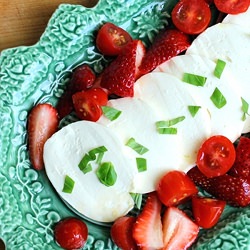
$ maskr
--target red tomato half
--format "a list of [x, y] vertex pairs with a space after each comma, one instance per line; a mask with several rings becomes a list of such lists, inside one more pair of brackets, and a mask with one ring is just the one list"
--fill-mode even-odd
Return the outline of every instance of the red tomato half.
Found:
[[132, 229], [136, 219], [135, 217], [124, 216], [117, 219], [112, 226], [111, 229], [110, 234], [111, 232], [111, 237], [115, 244], [120, 248], [124, 250], [135, 250], [138, 248], [137, 247], [132, 235]]
[[195, 185], [192, 181], [184, 172], [173, 170], [164, 175], [160, 180], [156, 189], [159, 198], [164, 205], [169, 206], [175, 206], [181, 203], [192, 196], [192, 195], [197, 194], [198, 191]]
[[211, 11], [208, 4], [203, 0], [180, 0], [176, 5], [172, 11], [171, 16], [172, 16], [172, 20], [174, 24], [177, 28], [185, 33], [190, 34], [198, 34], [205, 30], [208, 26], [210, 22], [211, 18]]
[[245, 11], [249, 8], [250, 2], [249, 0], [214, 0], [214, 2], [218, 10], [227, 14], [237, 14], [245, 12]]
[[210, 228], [212, 227], [218, 222], [226, 204], [226, 202], [225, 201], [209, 198], [196, 196], [192, 196], [192, 207], [193, 215], [195, 219], [195, 222], [201, 227], [206, 228]]
[[217, 135], [218, 136], [213, 136], [206, 140], [202, 145], [198, 152], [197, 157], [197, 161], [196, 163], [200, 171], [209, 178], [212, 177], [220, 176], [226, 173], [232, 166], [234, 162], [236, 157], [236, 153], [235, 148], [232, 142], [227, 138], [225, 136]]
[[105, 23], [100, 29], [97, 34], [96, 43], [96, 45], [100, 52], [105, 55], [110, 56], [117, 56], [125, 45], [129, 42], [132, 41], [132, 38], [128, 32], [127, 32], [123, 29], [111, 23]]
[[76, 218], [67, 218], [63, 220], [62, 220], [57, 224], [56, 225], [54, 231], [54, 235], [55, 239], [59, 245], [63, 248], [68, 250], [79, 249], [83, 247], [86, 242], [88, 235], [88, 229], [85, 223], [82, 221]]

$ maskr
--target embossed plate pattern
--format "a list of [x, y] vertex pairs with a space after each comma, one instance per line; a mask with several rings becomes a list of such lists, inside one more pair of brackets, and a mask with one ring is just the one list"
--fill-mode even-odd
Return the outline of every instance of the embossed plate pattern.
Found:
[[[64, 4], [60, 6], [52, 16], [44, 33], [38, 43], [33, 46], [9, 49], [2, 52], [0, 56], [0, 188], [0, 236], [4, 241], [7, 249], [16, 250], [49, 249], [61, 249], [53, 240], [53, 228], [56, 222], [67, 216], [77, 216], [59, 198], [49, 182], [44, 171], [36, 172], [30, 165], [27, 149], [27, 136], [26, 125], [28, 112], [35, 104], [48, 102], [54, 105], [62, 94], [73, 69], [84, 62], [90, 64], [99, 74], [108, 62], [96, 49], [94, 45], [96, 31], [104, 22], [111, 21], [124, 28], [135, 38], [141, 38], [147, 45], [151, 42], [159, 30], [167, 26], [170, 11], [177, 1], [157, 0], [153, 1], [147, 0], [100, 0], [96, 6], [90, 9], [80, 6]], [[203, 231], [192, 249], [247, 249], [250, 242], [250, 208], [240, 209], [227, 207], [220, 222], [214, 229]], [[89, 237], [84, 249], [117, 249], [109, 237], [109, 229], [86, 221], [89, 228]], [[74, 121], [75, 117], [69, 117], [64, 124]]]

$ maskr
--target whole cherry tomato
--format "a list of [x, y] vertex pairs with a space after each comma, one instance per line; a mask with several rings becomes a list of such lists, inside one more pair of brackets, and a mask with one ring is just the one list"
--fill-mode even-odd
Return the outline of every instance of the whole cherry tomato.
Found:
[[205, 30], [208, 26], [210, 22], [211, 18], [211, 11], [208, 4], [203, 0], [182, 0], [177, 3], [173, 9], [171, 14], [172, 20], [174, 24], [177, 28], [185, 33], [190, 34], [198, 34]]
[[183, 172], [175, 170], [174, 170], [165, 174], [160, 180], [157, 186], [156, 190], [159, 198], [164, 205], [169, 206], [174, 206], [178, 205], [193, 195], [198, 193], [198, 190], [195, 185], [189, 177]]
[[214, 0], [215, 5], [220, 11], [225, 13], [228, 14], [237, 14], [245, 12], [249, 7], [250, 3], [250, 1], [248, 0]]
[[197, 196], [193, 196], [192, 199], [192, 207], [193, 215], [195, 219], [195, 222], [201, 227], [206, 228], [210, 228], [212, 227], [218, 222], [226, 204], [226, 202], [224, 201], [211, 198]]
[[54, 231], [54, 236], [57, 243], [63, 248], [68, 250], [79, 249], [83, 247], [86, 242], [88, 235], [88, 229], [86, 224], [82, 221], [76, 218], [70, 218], [72, 217], [61, 220], [58, 224], [56, 224]]
[[197, 161], [196, 163], [201, 172], [208, 177], [214, 177], [222, 175], [226, 173], [232, 166], [235, 161], [236, 155], [236, 153], [235, 148], [233, 144], [229, 139], [224, 136], [220, 135], [216, 135], [211, 137], [204, 142], [198, 152], [197, 157]]
[[100, 29], [97, 34], [96, 43], [96, 45], [100, 52], [105, 55], [110, 56], [116, 56], [120, 53], [122, 49], [128, 42], [132, 41], [132, 38], [128, 32], [112, 23], [105, 23]]
[[135, 217], [128, 216], [124, 216], [117, 219], [114, 223], [111, 228], [111, 237], [115, 244], [120, 248], [124, 250], [135, 250], [138, 248], [137, 247], [132, 235], [132, 229], [136, 219], [135, 218]]

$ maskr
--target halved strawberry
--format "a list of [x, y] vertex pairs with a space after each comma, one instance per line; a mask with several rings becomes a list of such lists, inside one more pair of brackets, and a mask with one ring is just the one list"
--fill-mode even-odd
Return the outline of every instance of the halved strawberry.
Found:
[[141, 249], [161, 249], [163, 246], [162, 230], [161, 215], [161, 211], [162, 205], [157, 196], [155, 192], [154, 193], [150, 193], [147, 198], [146, 204], [144, 206], [142, 211], [138, 216], [134, 225], [133, 230], [133, 237], [140, 248]]
[[182, 250], [186, 249], [193, 244], [197, 237], [199, 232], [199, 226], [195, 223], [182, 211], [176, 207], [168, 207], [163, 216], [163, 241], [164, 245], [163, 250], [174, 249]]
[[187, 49], [190, 45], [190, 40], [188, 35], [181, 32], [181, 31], [174, 29], [167, 29], [158, 35], [153, 43], [146, 53], [139, 68], [141, 74], [145, 74], [152, 71], [153, 70], [158, 66], [173, 57], [179, 54]]
[[141, 63], [143, 57], [145, 53], [145, 48], [141, 40], [134, 40], [127, 44], [115, 60], [113, 60], [107, 68], [103, 71], [101, 79], [101, 83], [100, 83], [102, 87], [107, 89], [111, 93], [109, 94], [114, 94], [121, 97], [132, 97], [134, 93], [133, 87], [136, 80], [138, 76], [138, 68]]
[[46, 141], [54, 133], [57, 131], [59, 120], [57, 111], [52, 105], [44, 103], [46, 104], [39, 104], [32, 109], [29, 115], [28, 120], [28, 129], [27, 127], [28, 135], [28, 145], [30, 160], [32, 165], [36, 170], [40, 170], [44, 168], [43, 157], [43, 148]]
[[247, 178], [248, 178], [250, 182], [250, 139], [246, 137], [242, 136], [241, 136], [239, 140], [239, 142], [236, 148], [236, 158], [233, 167], [229, 170], [229, 174], [236, 177]]
[[212, 195], [219, 199], [224, 200], [229, 204], [235, 206], [239, 206], [244, 207], [250, 204], [250, 182], [247, 180], [242, 178], [236, 177], [231, 176], [227, 174], [221, 176], [209, 178], [204, 175], [197, 167], [194, 167], [187, 172], [188, 176], [193, 180], [195, 184], [203, 189]]

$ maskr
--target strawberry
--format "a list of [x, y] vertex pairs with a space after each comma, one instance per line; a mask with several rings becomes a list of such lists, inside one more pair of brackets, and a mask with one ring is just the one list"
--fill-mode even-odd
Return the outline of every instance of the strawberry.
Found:
[[244, 207], [250, 204], [250, 182], [245, 179], [237, 177], [231, 176], [227, 174], [221, 176], [209, 178], [202, 174], [198, 168], [199, 167], [194, 167], [187, 172], [188, 176], [193, 180], [195, 184], [203, 189], [212, 195], [219, 199], [224, 200], [229, 204], [233, 206], [237, 206]]
[[236, 148], [236, 158], [234, 164], [230, 170], [229, 169], [229, 174], [236, 177], [247, 178], [250, 180], [250, 139], [246, 137], [242, 136], [241, 136], [239, 140], [239, 142]]
[[183, 249], [187, 249], [196, 239], [198, 235], [199, 231], [199, 226], [195, 223], [182, 211], [176, 207], [168, 207], [166, 211], [164, 213], [162, 222], [163, 224], [163, 239], [164, 247], [161, 249], [179, 249], [179, 250]]
[[52, 136], [52, 134], [56, 132], [59, 122], [57, 110], [53, 106], [49, 104], [39, 104], [33, 108], [30, 113], [28, 119], [28, 146], [31, 164], [36, 170], [40, 170], [44, 168], [43, 157], [43, 148], [45, 143], [48, 138]]
[[157, 196], [155, 192], [153, 192], [148, 195], [147, 199], [142, 211], [138, 216], [134, 225], [133, 230], [133, 237], [140, 248], [141, 249], [159, 249], [163, 247], [162, 229], [161, 216], [161, 211], [162, 205]]
[[134, 93], [133, 89], [135, 81], [139, 76], [138, 73], [139, 73], [138, 68], [141, 63], [143, 57], [145, 53], [145, 48], [141, 40], [134, 40], [128, 43], [123, 49], [119, 55], [112, 61], [108, 67], [104, 69], [101, 79], [101, 87], [105, 88], [111, 93], [109, 94], [114, 94], [121, 97], [132, 97]]
[[181, 32], [181, 31], [174, 29], [169, 29], [164, 31], [158, 35], [153, 43], [146, 53], [139, 68], [141, 74], [145, 74], [150, 72], [156, 68], [158, 66], [173, 57], [179, 54], [187, 49], [190, 45], [191, 44], [188, 35]]

